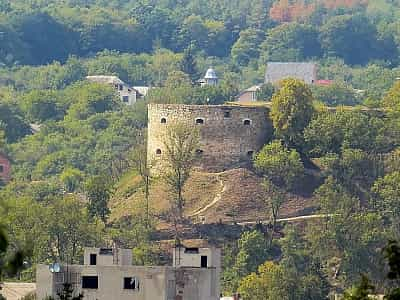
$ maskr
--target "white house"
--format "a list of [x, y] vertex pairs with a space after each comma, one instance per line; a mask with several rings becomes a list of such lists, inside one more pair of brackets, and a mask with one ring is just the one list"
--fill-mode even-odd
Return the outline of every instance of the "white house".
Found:
[[130, 105], [134, 104], [138, 99], [145, 97], [138, 90], [133, 87], [129, 86], [116, 76], [97, 75], [95, 76], [88, 76], [85, 78], [89, 81], [103, 84], [107, 84], [113, 86], [118, 93], [120, 98], [122, 102], [127, 103], [125, 104]]

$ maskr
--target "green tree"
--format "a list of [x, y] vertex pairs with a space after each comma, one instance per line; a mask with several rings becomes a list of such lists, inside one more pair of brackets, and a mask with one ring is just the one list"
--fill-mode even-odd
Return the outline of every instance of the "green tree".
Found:
[[165, 49], [159, 49], [155, 51], [155, 52], [152, 58], [151, 64], [148, 66], [150, 71], [150, 72], [154, 74], [151, 83], [157, 86], [162, 86], [168, 76], [171, 72], [179, 70], [180, 55], [174, 53]]
[[315, 99], [319, 100], [325, 104], [329, 106], [349, 105], [353, 106], [360, 103], [360, 102], [353, 88], [343, 83], [336, 83], [326, 86], [319, 86], [317, 85], [312, 87], [312, 91]]
[[241, 280], [239, 285], [238, 290], [243, 300], [261, 300], [284, 299], [290, 299], [287, 296], [289, 286], [286, 284], [284, 272], [280, 266], [280, 265], [268, 261], [263, 264], [259, 266], [257, 273], [252, 273]]
[[396, 238], [400, 238], [400, 189], [398, 185], [398, 181], [400, 178], [400, 171], [396, 171], [388, 174], [383, 177], [384, 178], [380, 178], [373, 184], [372, 191], [376, 197], [373, 200], [373, 205], [384, 215], [389, 218], [392, 228], [392, 232]]
[[95, 246], [103, 243], [104, 233], [104, 224], [97, 219], [93, 220], [89, 217], [86, 206], [76, 195], [54, 195], [38, 202], [30, 197], [30, 189], [23, 189], [21, 184], [17, 184], [19, 190], [17, 193], [15, 186], [2, 190], [0, 197], [7, 208], [6, 212], [0, 212], [0, 218], [10, 236], [9, 243], [11, 252], [17, 249], [26, 249], [25, 264], [24, 278], [34, 280], [33, 266], [39, 263], [51, 261], [58, 261], [70, 264], [78, 262], [82, 256], [84, 247], [91, 246]]
[[60, 179], [61, 181], [64, 185], [65, 190], [68, 192], [73, 192], [77, 190], [80, 186], [84, 176], [83, 172], [77, 169], [73, 168], [66, 168], [60, 175]]
[[[29, 45], [21, 39], [19, 32], [5, 20], [0, 21], [0, 39], [1, 43], [0, 48], [0, 66], [7, 66], [11, 67], [23, 63], [27, 63], [32, 62], [32, 58], [29, 49]], [[0, 11], [4, 12], [7, 8], [7, 6], [10, 7], [10, 3], [6, 3], [3, 11], [0, 7]], [[5, 5], [0, 2], [0, 6]]]
[[[312, 157], [320, 157], [330, 153], [340, 153], [344, 142], [344, 126], [345, 122], [344, 113], [339, 111], [332, 112], [324, 111], [317, 114], [311, 121], [308, 126], [304, 131], [304, 137], [308, 154]], [[352, 128], [348, 129], [352, 131]]]
[[[9, 250], [8, 252], [9, 243], [2, 224], [1, 224], [0, 231], [0, 285], [3, 280], [5, 275], [15, 275], [18, 270], [22, 268], [23, 264], [24, 255], [22, 251], [16, 252], [10, 255]], [[5, 299], [1, 294], [0, 299]], [[0, 289], [1, 291], [1, 284]]]
[[353, 287], [351, 290], [345, 291], [344, 298], [344, 300], [370, 300], [374, 298], [370, 297], [370, 295], [372, 295], [375, 289], [373, 285], [372, 285], [367, 277], [363, 275], [360, 282], [358, 286]]
[[248, 64], [252, 60], [256, 60], [259, 55], [259, 49], [258, 45], [260, 44], [264, 37], [262, 31], [257, 30], [252, 28], [248, 29], [240, 32], [240, 37], [232, 47], [231, 54], [233, 61], [239, 65], [243, 66]]
[[304, 129], [309, 123], [312, 117], [314, 111], [313, 106], [313, 97], [311, 92], [304, 82], [294, 79], [286, 79], [281, 82], [280, 90], [275, 93], [272, 98], [271, 116], [277, 137], [282, 138], [286, 145], [291, 146], [295, 146], [300, 150], [303, 146], [303, 133]]
[[339, 108], [333, 112], [331, 111], [322, 111], [315, 116], [304, 131], [304, 137], [306, 144], [305, 148], [310, 156], [315, 157], [320, 157], [330, 153], [335, 153], [340, 154], [343, 149], [360, 149], [368, 153], [384, 152], [392, 149], [396, 143], [396, 134], [390, 125], [391, 129], [386, 128], [389, 124], [378, 117], [356, 110], [350, 111], [346, 111]]
[[[45, 229], [49, 235], [48, 240], [46, 240], [51, 242], [44, 248], [49, 252], [45, 254], [45, 259], [51, 258], [51, 260], [64, 262], [69, 264], [73, 264], [79, 261], [83, 254], [84, 247], [90, 246], [94, 246], [102, 242], [104, 226], [101, 222], [91, 219], [87, 207], [78, 199], [76, 195], [67, 195], [62, 198], [57, 198], [43, 217], [47, 220]], [[37, 251], [44, 251], [40, 247]], [[42, 211], [44, 206], [41, 207]]]
[[[31, 51], [30, 52], [33, 58], [32, 64], [44, 64], [54, 61], [52, 60], [66, 61], [69, 54], [75, 53], [76, 49], [76, 38], [66, 25], [59, 22], [47, 13], [36, 11], [24, 16], [17, 25], [17, 30], [20, 32], [22, 40], [28, 43]], [[52, 49], [48, 48], [49, 43], [53, 45]]]
[[180, 63], [180, 70], [185, 73], [189, 75], [190, 78], [192, 83], [196, 83], [195, 82], [198, 78], [198, 72], [196, 62], [192, 52], [192, 48], [190, 45], [189, 47], [185, 49], [182, 59]]
[[330, 177], [328, 177], [323, 185], [319, 187], [315, 194], [320, 208], [319, 213], [326, 216], [316, 222], [308, 232], [308, 240], [310, 241], [312, 250], [316, 258], [329, 264], [340, 261], [334, 265], [335, 274], [331, 279], [332, 283], [347, 287], [351, 286], [358, 281], [360, 274], [366, 274], [370, 273], [374, 274], [374, 280], [380, 277], [380, 270], [376, 267], [379, 260], [378, 248], [385, 238], [385, 233], [381, 216], [375, 212], [369, 212], [363, 209], [360, 204], [360, 199], [352, 196], [339, 184]]
[[384, 98], [383, 101], [383, 106], [391, 112], [400, 112], [400, 80], [393, 85], [393, 86], [388, 92]]
[[5, 149], [7, 144], [6, 143], [4, 130], [1, 129], [1, 122], [0, 125], [0, 153], [4, 153]]
[[89, 200], [88, 209], [89, 215], [93, 217], [96, 216], [100, 218], [105, 224], [110, 213], [110, 209], [108, 207], [108, 203], [113, 193], [112, 184], [109, 179], [104, 176], [99, 175], [91, 178], [86, 182], [85, 187], [85, 191], [87, 196]]
[[371, 156], [359, 149], [344, 149], [340, 156], [329, 154], [321, 159], [321, 165], [324, 167], [326, 175], [330, 175], [334, 177], [336, 181], [353, 194], [362, 197], [371, 187], [374, 182], [383, 172], [383, 164], [378, 157]]
[[168, 75], [164, 82], [164, 87], [155, 88], [151, 89], [146, 99], [151, 103], [178, 103], [180, 104], [189, 102], [191, 92], [193, 91], [192, 84], [190, 80], [189, 76], [181, 71], [171, 71]]
[[151, 180], [149, 164], [147, 152], [147, 146], [145, 143], [141, 143], [134, 149], [132, 155], [130, 159], [132, 165], [139, 174], [141, 178], [144, 185], [145, 192], [146, 210], [146, 222], [149, 227], [150, 222], [149, 215], [149, 206], [150, 184]]
[[320, 44], [318, 40], [318, 32], [312, 26], [295, 23], [288, 23], [286, 24], [278, 25], [267, 32], [266, 40], [262, 43], [261, 48], [262, 50], [261, 59], [263, 63], [270, 61], [303, 61], [312, 58], [320, 57], [322, 53]]
[[2, 128], [5, 133], [6, 141], [9, 143], [13, 143], [19, 140], [27, 135], [31, 134], [31, 129], [28, 123], [24, 118], [20, 111], [18, 109], [16, 104], [12, 103], [4, 102], [0, 101], [0, 117]]
[[264, 181], [262, 185], [265, 191], [267, 196], [265, 201], [269, 209], [270, 217], [271, 229], [268, 236], [268, 241], [267, 245], [271, 249], [273, 240], [276, 230], [277, 220], [279, 216], [281, 207], [284, 203], [285, 199], [285, 196], [283, 192], [268, 179], [264, 179]]
[[166, 79], [164, 83], [165, 87], [172, 90], [177, 89], [183, 86], [190, 88], [191, 81], [190, 80], [189, 75], [181, 71], [171, 71]]
[[103, 84], [95, 83], [83, 83], [78, 85], [74, 88], [69, 91], [71, 94], [67, 96], [73, 97], [73, 104], [69, 108], [67, 114], [67, 119], [75, 119], [82, 120], [86, 119], [90, 116], [97, 113], [103, 113], [108, 111], [112, 111], [117, 109], [121, 106], [121, 102], [117, 98], [115, 90], [111, 87]]
[[189, 177], [196, 158], [196, 152], [199, 141], [199, 133], [197, 129], [187, 124], [179, 123], [168, 125], [167, 131], [164, 137], [164, 152], [163, 157], [166, 165], [163, 172], [163, 177], [173, 194], [173, 208], [175, 211], [175, 217], [176, 221], [182, 220], [184, 204], [183, 192], [184, 186]]
[[118, 243], [122, 247], [129, 249], [133, 249], [133, 265], [160, 265], [161, 261], [159, 245], [157, 243], [153, 243], [151, 239], [155, 229], [155, 223], [153, 219], [149, 220], [145, 213], [145, 207], [142, 207], [142, 204], [139, 200], [136, 204], [137, 209], [131, 213], [133, 214], [125, 217], [113, 222], [107, 231], [107, 237]]
[[285, 275], [285, 280], [290, 287], [287, 291], [289, 299], [312, 299], [317, 300], [326, 298], [330, 290], [330, 284], [326, 275], [322, 264], [318, 257], [316, 257], [310, 248], [310, 244], [298, 227], [289, 224], [284, 227], [284, 237], [278, 241], [281, 246], [282, 256], [280, 261], [280, 265]]
[[400, 245], [398, 241], [390, 240], [384, 250], [384, 255], [388, 262], [389, 268], [389, 272], [387, 276], [390, 281], [397, 284], [393, 287], [392, 287], [385, 297], [385, 299], [390, 300], [394, 300], [399, 299], [400, 295], [400, 286], [399, 282], [400, 278]]
[[62, 116], [61, 112], [57, 106], [56, 93], [53, 91], [39, 91], [35, 90], [27, 94], [25, 94], [21, 100], [20, 105], [22, 110], [27, 116], [30, 121], [40, 123], [44, 122], [48, 120], [56, 120]]
[[[398, 242], [394, 240], [389, 240], [388, 245], [384, 248], [383, 252], [386, 259], [389, 271], [387, 277], [389, 281], [389, 286], [386, 290], [384, 299], [391, 300], [395, 300], [399, 299], [400, 295], [400, 287], [399, 283], [400, 275], [400, 246]], [[370, 297], [375, 291], [375, 286], [371, 284], [370, 280], [366, 275], [362, 275], [360, 281], [358, 285], [349, 290], [345, 291], [344, 299], [349, 300], [364, 300], [375, 299], [375, 297]]]
[[301, 161], [300, 156], [294, 149], [290, 150], [283, 146], [281, 141], [276, 140], [264, 146], [256, 156], [255, 155], [254, 165], [259, 172], [274, 184], [289, 190], [294, 188], [296, 182], [304, 173], [304, 167]]
[[269, 254], [266, 247], [266, 241], [262, 233], [256, 230], [243, 232], [240, 238], [237, 242], [237, 247], [233, 247], [230, 245], [227, 249], [226, 255], [224, 258], [224, 270], [222, 276], [224, 290], [231, 294], [236, 292], [243, 277], [248, 275], [253, 272], [257, 271], [259, 265], [261, 265], [267, 258]]
[[259, 90], [256, 92], [257, 98], [257, 100], [265, 101], [269, 101], [272, 97], [275, 91], [275, 89], [274, 85], [270, 83], [266, 83], [266, 84], [261, 85]]
[[[354, 15], [341, 15], [330, 18], [320, 29], [320, 39], [323, 50], [330, 56], [336, 56], [344, 59], [345, 63], [354, 65], [367, 63], [369, 60], [378, 56], [376, 50], [378, 47], [377, 32], [376, 28], [365, 15], [356, 14]], [[362, 52], [358, 50], [363, 49]]]
[[235, 264], [233, 268], [238, 274], [240, 278], [256, 271], [259, 265], [263, 263], [266, 259], [267, 255], [265, 239], [262, 233], [256, 230], [252, 231], [244, 232], [238, 241], [238, 255], [237, 253]]

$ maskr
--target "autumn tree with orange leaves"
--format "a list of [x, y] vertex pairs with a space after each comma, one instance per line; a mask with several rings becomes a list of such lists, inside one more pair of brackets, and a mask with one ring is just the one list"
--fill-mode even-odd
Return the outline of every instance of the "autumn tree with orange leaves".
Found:
[[273, 5], [270, 10], [270, 18], [278, 22], [289, 22], [302, 20], [306, 18], [312, 14], [315, 10], [318, 5], [321, 5], [328, 9], [335, 9], [341, 7], [346, 7], [350, 8], [359, 5], [363, 5], [367, 4], [368, 0], [316, 0], [311, 3], [307, 3], [303, 0], [277, 0]]

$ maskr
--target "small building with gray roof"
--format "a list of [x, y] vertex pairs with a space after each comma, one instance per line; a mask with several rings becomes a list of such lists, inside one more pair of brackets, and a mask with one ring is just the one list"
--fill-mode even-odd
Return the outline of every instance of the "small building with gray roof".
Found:
[[317, 79], [317, 67], [315, 63], [309, 62], [268, 62], [265, 75], [265, 83], [270, 83], [275, 84], [284, 79], [291, 78], [302, 80], [308, 84], [314, 84]]

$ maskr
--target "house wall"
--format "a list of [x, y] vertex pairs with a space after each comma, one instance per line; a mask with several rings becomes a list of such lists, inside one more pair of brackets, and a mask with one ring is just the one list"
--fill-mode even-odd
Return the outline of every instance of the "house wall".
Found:
[[[252, 155], [258, 151], [271, 137], [272, 133], [272, 127], [268, 115], [268, 109], [264, 107], [217, 105], [185, 105], [163, 104], [149, 104], [148, 109], [148, 160], [153, 175], [158, 174], [163, 165], [163, 154], [165, 150], [164, 143], [168, 125], [176, 123], [182, 123], [198, 129], [200, 134], [199, 150], [203, 151], [198, 157], [196, 165], [204, 169], [212, 171], [222, 171], [230, 168], [249, 164], [252, 159]], [[202, 119], [204, 124], [196, 124], [196, 119]], [[250, 123], [250, 125], [245, 125], [245, 121]], [[162, 154], [157, 154], [160, 150]], [[165, 123], [160, 122], [164, 119]], [[228, 118], [226, 114], [230, 114]]]
[[[178, 266], [189, 267], [201, 267], [201, 256], [207, 256], [207, 263], [208, 261], [207, 267], [211, 267], [220, 268], [221, 256], [221, 250], [215, 247], [207, 248], [197, 248], [199, 253], [194, 253], [190, 251], [184, 251], [187, 249], [184, 247], [179, 247], [174, 249], [173, 256], [173, 266], [180, 267]], [[188, 248], [191, 249], [193, 248]]]
[[220, 292], [219, 281], [219, 276], [214, 268], [205, 269], [185, 268], [178, 268], [175, 273], [176, 281], [176, 295], [182, 296], [182, 300], [215, 300], [219, 299]]
[[[118, 90], [118, 91], [121, 101], [125, 103], [126, 104], [130, 105], [134, 104], [137, 100], [137, 94], [135, 90], [133, 89], [132, 88], [129, 92], [129, 87], [124, 85], [122, 90]], [[123, 99], [124, 96], [127, 96], [128, 98], [128, 102], [124, 102]]]
[[[68, 266], [68, 273], [65, 265], [63, 266], [60, 273], [51, 273], [46, 265], [38, 265], [37, 272], [37, 299], [43, 299], [47, 296], [56, 296], [57, 290], [62, 289], [62, 284], [69, 274], [69, 280], [72, 284], [76, 294], [83, 293], [85, 300], [108, 300], [112, 299], [125, 300], [166, 300], [166, 282], [168, 268], [162, 267], [119, 266], [92, 266], [72, 265]], [[82, 289], [82, 276], [98, 276], [98, 289]], [[134, 290], [124, 289], [124, 277], [136, 277], [139, 281], [139, 288]], [[58, 281], [56, 276], [63, 279]]]
[[123, 265], [132, 265], [132, 250], [128, 249], [115, 249], [117, 248], [112, 249], [113, 253], [112, 255], [106, 254], [100, 254], [100, 248], [92, 248], [86, 247], [84, 253], [84, 265], [90, 265], [90, 254], [96, 254], [96, 265], [102, 266]]
[[[204, 274], [198, 278], [196, 282], [197, 286], [189, 284], [195, 282], [192, 280], [188, 280], [183, 299], [197, 299], [195, 298], [191, 298], [191, 293], [196, 294], [195, 290], [199, 288], [204, 291], [209, 291], [209, 294], [202, 294], [202, 299], [213, 299], [220, 295], [220, 285], [221, 263], [221, 249], [215, 247], [203, 248], [189, 248], [190, 251], [184, 251], [188, 248], [183, 247], [178, 247], [173, 249], [173, 266], [184, 269], [188, 267], [191, 268], [201, 268], [201, 256], [207, 256], [207, 267], [210, 272], [207, 276], [210, 276], [205, 278]], [[198, 249], [198, 253], [193, 253], [193, 249]]]
[[7, 157], [1, 154], [0, 155], [0, 166], [2, 166], [2, 172], [0, 172], [0, 179], [6, 182], [10, 180], [11, 176], [11, 164]]
[[256, 101], [255, 96], [254, 97], [255, 92], [244, 92], [238, 97], [238, 101], [241, 102], [249, 102]]
[[[47, 265], [37, 265], [37, 299], [43, 299], [47, 296], [51, 296], [55, 297], [58, 290], [62, 289], [62, 284], [68, 276], [76, 294], [83, 292], [85, 300], [108, 300], [112, 299], [125, 300], [174, 300], [178, 299], [175, 295], [182, 295], [184, 300], [218, 300], [220, 291], [219, 282], [215, 268], [202, 269], [198, 268], [147, 267], [137, 266], [92, 266], [68, 265], [68, 273], [66, 266], [63, 266], [60, 273], [51, 273]], [[82, 289], [82, 276], [98, 276], [98, 289]], [[138, 279], [140, 288], [133, 290], [124, 289], [124, 277], [134, 277]]]

